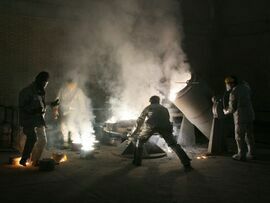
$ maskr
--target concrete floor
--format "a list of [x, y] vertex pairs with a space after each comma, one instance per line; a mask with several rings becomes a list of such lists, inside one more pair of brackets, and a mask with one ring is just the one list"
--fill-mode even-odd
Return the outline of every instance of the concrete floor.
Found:
[[229, 156], [210, 157], [203, 160], [197, 160], [195, 153], [192, 163], [195, 170], [186, 174], [174, 154], [170, 160], [168, 157], [158, 159], [144, 160], [142, 167], [135, 167], [131, 164], [131, 160], [115, 155], [117, 152], [117, 148], [113, 146], [102, 146], [96, 152], [93, 158], [87, 159], [80, 159], [78, 154], [67, 150], [68, 161], [58, 165], [54, 171], [48, 172], [42, 172], [33, 167], [19, 167], [7, 165], [6, 163], [10, 154], [6, 152], [0, 152], [0, 192], [0, 202], [46, 202], [50, 203], [65, 202], [83, 203], [84, 202], [96, 203], [100, 202], [109, 203], [115, 202], [120, 203], [138, 203], [142, 202], [151, 203], [191, 203], [195, 202], [206, 203], [227, 203], [260, 202], [265, 203], [270, 202], [270, 150], [269, 145], [261, 146], [258, 145], [258, 160], [250, 162], [240, 162], [232, 160]]

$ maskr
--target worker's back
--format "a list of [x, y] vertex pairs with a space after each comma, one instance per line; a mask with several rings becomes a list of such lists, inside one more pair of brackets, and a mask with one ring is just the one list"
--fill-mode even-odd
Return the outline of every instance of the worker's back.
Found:
[[147, 114], [146, 124], [150, 125], [153, 128], [168, 128], [170, 125], [170, 118], [169, 114], [168, 109], [163, 106], [159, 104], [151, 104], [146, 108]]

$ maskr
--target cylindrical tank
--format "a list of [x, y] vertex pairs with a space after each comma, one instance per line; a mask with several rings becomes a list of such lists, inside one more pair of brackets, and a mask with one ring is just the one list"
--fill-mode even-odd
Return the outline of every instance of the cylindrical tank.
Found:
[[212, 95], [211, 91], [207, 85], [193, 77], [187, 82], [187, 86], [178, 92], [175, 100], [174, 103], [182, 112], [189, 121], [194, 125], [209, 139], [210, 137], [212, 122], [213, 118], [212, 109], [212, 104], [211, 99]]

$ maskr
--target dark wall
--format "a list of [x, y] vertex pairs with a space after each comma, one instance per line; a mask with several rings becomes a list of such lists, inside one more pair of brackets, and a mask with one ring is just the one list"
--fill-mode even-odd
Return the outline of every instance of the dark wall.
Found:
[[264, 0], [207, 0], [203, 1], [199, 0], [182, 0], [182, 6], [185, 36], [183, 44], [193, 70], [201, 75], [208, 83], [217, 95], [224, 91], [224, 77], [231, 74], [236, 75], [249, 82], [253, 90], [253, 97], [255, 109], [257, 113], [257, 118], [267, 119], [270, 111], [270, 96], [268, 96], [268, 90], [270, 87], [270, 64], [268, 48], [270, 44], [270, 29], [269, 19], [270, 1]]
[[[50, 90], [54, 90], [55, 87], [59, 86], [57, 78], [61, 77], [63, 73], [63, 62], [67, 56], [67, 52], [70, 48], [68, 43], [68, 27], [74, 24], [75, 20], [64, 18], [58, 15], [59, 11], [59, 5], [55, 4], [49, 4], [45, 2], [33, 1], [27, 1], [3, 0], [0, 4], [0, 93], [0, 104], [9, 105], [16, 105], [17, 101], [17, 96], [20, 89], [32, 81], [37, 73], [42, 70], [46, 70], [53, 73], [51, 83], [48, 88]], [[54, 93], [54, 91], [47, 91], [49, 92]]]
[[[268, 116], [264, 111], [270, 111], [270, 98], [268, 94], [270, 74], [269, 68], [270, 62], [268, 48], [270, 44], [269, 23], [270, 0], [179, 0], [181, 3], [184, 27], [183, 47], [188, 56], [192, 69], [207, 81], [215, 93], [220, 94], [224, 89], [223, 79], [226, 74], [235, 74], [248, 81], [253, 89], [255, 108], [258, 116]], [[76, 18], [76, 12], [80, 12], [79, 7], [79, 1], [49, 0], [1, 0], [0, 5], [0, 104], [15, 105], [19, 89], [29, 83], [40, 70], [53, 70], [53, 79], [60, 78], [63, 72], [64, 62], [71, 48], [69, 41], [70, 27], [74, 27], [79, 22]], [[49, 87], [52, 91], [60, 84], [55, 80]], [[60, 13], [63, 9], [66, 13]]]

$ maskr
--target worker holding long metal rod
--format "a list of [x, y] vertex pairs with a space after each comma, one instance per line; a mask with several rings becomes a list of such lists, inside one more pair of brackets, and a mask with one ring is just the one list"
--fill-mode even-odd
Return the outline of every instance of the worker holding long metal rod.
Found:
[[176, 153], [184, 167], [187, 172], [192, 169], [190, 162], [191, 160], [187, 155], [180, 145], [177, 143], [172, 134], [173, 129], [170, 120], [170, 116], [167, 108], [166, 108], [160, 104], [160, 98], [157, 96], [152, 96], [149, 100], [151, 104], [145, 108], [137, 120], [136, 129], [132, 132], [131, 136], [135, 136], [139, 132], [135, 150], [133, 164], [140, 167], [142, 160], [143, 146], [151, 136], [155, 133], [159, 133], [164, 139], [170, 148]]

